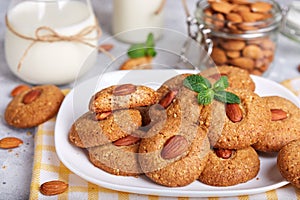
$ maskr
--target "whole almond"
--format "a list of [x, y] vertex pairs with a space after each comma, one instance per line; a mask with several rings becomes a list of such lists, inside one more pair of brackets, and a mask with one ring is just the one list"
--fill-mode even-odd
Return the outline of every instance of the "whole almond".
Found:
[[102, 51], [102, 50], [106, 51], [110, 51], [114, 46], [113, 44], [103, 44], [99, 46], [99, 50]]
[[23, 103], [25, 104], [29, 104], [36, 100], [40, 95], [41, 95], [42, 91], [41, 89], [34, 89], [30, 91], [26, 94], [25, 95], [23, 98]]
[[97, 113], [95, 115], [96, 120], [103, 120], [107, 118], [108, 116], [112, 114], [112, 112], [111, 111], [107, 111], [109, 112]]
[[226, 19], [229, 21], [236, 23], [242, 22], [243, 20], [241, 16], [237, 13], [230, 13], [226, 15]]
[[138, 142], [139, 141], [141, 140], [139, 139], [141, 138], [130, 135], [126, 135], [128, 136], [119, 139], [112, 143], [116, 146], [129, 146]]
[[113, 91], [113, 95], [118, 96], [124, 96], [135, 92], [137, 88], [135, 85], [131, 84], [122, 84], [124, 85], [120, 85], [116, 87], [115, 88]]
[[243, 118], [243, 114], [241, 109], [239, 105], [240, 104], [234, 103], [232, 104], [226, 104], [226, 114], [229, 119], [233, 122], [236, 123], [236, 122], [240, 122]]
[[277, 121], [285, 119], [288, 117], [288, 114], [284, 111], [281, 109], [271, 109], [272, 119], [270, 120], [275, 121]]
[[4, 137], [6, 138], [2, 138], [0, 141], [0, 148], [5, 149], [15, 148], [18, 147], [23, 144], [23, 141], [21, 139], [14, 137]]
[[22, 92], [30, 89], [30, 86], [22, 84], [17, 86], [11, 91], [10, 95], [13, 97], [17, 96], [18, 94], [22, 93]]
[[240, 14], [244, 22], [254, 22], [264, 19], [264, 15], [260, 13], [245, 12], [241, 12], [238, 14]]
[[68, 184], [62, 181], [57, 180], [53, 180], [53, 181], [46, 182], [41, 185], [40, 187], [40, 191], [43, 195], [47, 195], [48, 196], [60, 194], [66, 191], [68, 187]]
[[255, 63], [253, 59], [245, 57], [238, 57], [240, 58], [235, 58], [230, 60], [229, 62], [233, 65], [249, 71], [252, 71], [254, 67]]
[[240, 51], [227, 51], [226, 54], [229, 58], [236, 58], [240, 57]]
[[272, 8], [272, 4], [265, 2], [261, 2], [261, 1], [259, 2], [255, 2], [250, 5], [251, 9], [251, 11], [256, 12], [260, 12], [265, 13], [269, 12]]
[[225, 41], [221, 42], [221, 46], [226, 50], [230, 50], [237, 51], [242, 50], [246, 45], [245, 41], [241, 40], [223, 40]]
[[159, 103], [163, 108], [167, 108], [172, 102], [176, 96], [178, 92], [178, 90], [172, 90], [168, 92], [159, 102]]
[[214, 149], [214, 150], [216, 154], [219, 158], [227, 159], [231, 157], [233, 152], [232, 150], [228, 149]]
[[216, 64], [221, 65], [226, 63], [227, 61], [227, 59], [225, 51], [220, 48], [216, 47], [214, 48], [213, 49], [211, 55], [212, 58]]
[[227, 2], [219, 1], [221, 2], [215, 2], [211, 3], [211, 7], [214, 11], [226, 14], [230, 13], [231, 11], [231, 10], [236, 6]]
[[251, 11], [249, 6], [247, 5], [238, 5], [235, 7], [234, 8], [232, 11], [237, 12], [250, 12]]
[[244, 48], [242, 53], [244, 54], [242, 55], [249, 58], [258, 59], [264, 56], [263, 51], [256, 45], [249, 45]]
[[184, 136], [179, 135], [175, 135], [168, 139], [164, 145], [164, 146], [161, 152], [161, 157], [164, 159], [171, 159], [175, 158], [180, 155], [187, 151], [188, 147], [188, 142]]

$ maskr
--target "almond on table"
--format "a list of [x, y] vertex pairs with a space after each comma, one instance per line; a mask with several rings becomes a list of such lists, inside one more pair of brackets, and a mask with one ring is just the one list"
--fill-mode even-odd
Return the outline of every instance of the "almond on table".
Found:
[[6, 138], [2, 138], [0, 141], [0, 148], [5, 149], [9, 149], [18, 147], [22, 145], [23, 143], [24, 142], [20, 139], [15, 137], [4, 137]]
[[40, 187], [40, 192], [44, 195], [49, 196], [56, 195], [60, 194], [64, 192], [68, 189], [68, 184], [62, 181], [56, 180], [52, 180], [54, 181], [50, 181], [43, 183]]

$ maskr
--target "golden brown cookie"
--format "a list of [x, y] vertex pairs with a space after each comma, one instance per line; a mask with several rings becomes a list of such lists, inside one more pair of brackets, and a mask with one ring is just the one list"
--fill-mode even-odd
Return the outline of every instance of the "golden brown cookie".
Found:
[[246, 182], [254, 178], [258, 174], [260, 167], [260, 161], [258, 156], [256, 152], [251, 146], [247, 148], [238, 150], [215, 149], [210, 152], [209, 156], [208, 161], [203, 171], [199, 177], [199, 181], [206, 184], [213, 186], [230, 186]]
[[151, 69], [152, 67], [151, 65], [152, 61], [152, 57], [140, 57], [138, 58], [130, 58], [123, 63], [120, 67], [120, 70], [134, 70]]
[[27, 128], [36, 126], [48, 120], [56, 115], [64, 98], [64, 95], [59, 88], [53, 85], [43, 85], [34, 87], [30, 89], [26, 90], [15, 96], [12, 100], [8, 105], [5, 111], [5, 119], [8, 124], [15, 127], [20, 128]]
[[209, 143], [206, 134], [207, 132], [194, 123], [182, 125], [180, 120], [174, 118], [170, 118], [165, 122], [160, 122], [155, 125], [147, 132], [147, 136], [141, 140], [139, 151], [139, 161], [142, 169], [146, 176], [156, 183], [170, 187], [175, 187], [188, 185], [197, 179], [201, 173], [206, 163], [209, 150]]
[[290, 142], [284, 146], [282, 148], [279, 152], [278, 154], [277, 161], [277, 165], [280, 172], [283, 177], [292, 184], [296, 187], [300, 189], [300, 156], [299, 152], [300, 148], [300, 141], [299, 139]]
[[276, 96], [267, 96], [263, 98], [270, 109], [271, 117], [268, 122], [266, 131], [264, 131], [263, 137], [255, 144], [252, 146], [257, 150], [265, 152], [277, 152], [286, 144], [291, 141], [296, 139], [300, 139], [300, 111], [298, 107], [293, 103], [289, 100], [282, 97]]
[[216, 148], [233, 149], [242, 149], [256, 143], [263, 133], [268, 122], [271, 116], [271, 114], [268, 107], [263, 99], [255, 93], [248, 90], [232, 90], [230, 91], [240, 97], [241, 103], [239, 104], [225, 104], [218, 101], [213, 101], [213, 103], [205, 107], [201, 116], [201, 120], [209, 127], [209, 131], [208, 136], [210, 140], [211, 145]]
[[117, 175], [128, 176], [135, 176], [139, 175], [143, 173], [140, 167], [138, 160], [138, 156], [139, 142], [140, 141], [139, 134], [141, 133], [134, 133], [134, 136], [130, 135], [123, 138], [121, 138], [113, 143], [103, 145], [90, 148], [87, 149], [88, 151], [90, 161], [97, 167], [111, 174]]
[[201, 72], [200, 75], [204, 76], [206, 78], [213, 80], [217, 80], [222, 76], [227, 76], [229, 84], [229, 88], [235, 88], [248, 90], [253, 91], [255, 90], [255, 84], [250, 75], [248, 71], [243, 69], [231, 66], [219, 66], [214, 68], [210, 68]]
[[183, 82], [185, 78], [192, 74], [185, 73], [187, 74], [180, 74], [173, 77], [164, 82], [160, 87], [160, 88], [157, 89], [157, 92], [160, 100], [161, 99], [169, 92], [172, 91], [177, 91], [183, 86]]
[[68, 134], [69, 140], [71, 143], [79, 147], [84, 148], [97, 146], [109, 143], [117, 140], [130, 134], [141, 126], [141, 116], [138, 110], [130, 109], [124, 110], [118, 110], [109, 115], [106, 119], [100, 120], [95, 119], [95, 114], [91, 112], [87, 112], [76, 120], [72, 125]]
[[[183, 86], [183, 80], [191, 74], [180, 74], [166, 81], [162, 85], [157, 91], [159, 101], [155, 104], [147, 107], [143, 107], [139, 108], [140, 111], [143, 117], [143, 121], [145, 125], [149, 128], [150, 127], [157, 122], [165, 120], [167, 115], [166, 110], [177, 98], [177, 105], [179, 102], [179, 98], [182, 105], [182, 107], [178, 106], [174, 109], [169, 111], [169, 115], [176, 115], [177, 110], [175, 109], [179, 108], [178, 111], [182, 112], [189, 116], [192, 111], [196, 112], [198, 118], [200, 113], [198, 109], [199, 106], [196, 99], [196, 93], [188, 89]], [[188, 107], [189, 113], [186, 108], [185, 111], [180, 110]], [[195, 106], [196, 105], [195, 111], [191, 106]]]
[[122, 85], [115, 85], [101, 90], [91, 97], [89, 105], [89, 109], [93, 112], [100, 113], [108, 112], [120, 109], [125, 109], [151, 105], [157, 102], [158, 99], [157, 94], [154, 90], [146, 86], [138, 86], [130, 84], [124, 84]]

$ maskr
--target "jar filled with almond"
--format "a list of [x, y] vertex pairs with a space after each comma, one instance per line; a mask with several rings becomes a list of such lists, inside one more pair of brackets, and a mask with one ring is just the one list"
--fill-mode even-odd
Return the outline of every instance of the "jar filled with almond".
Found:
[[[245, 69], [252, 74], [259, 75], [265, 74], [270, 67], [274, 58], [276, 47], [277, 36], [279, 33], [279, 29], [282, 17], [282, 12], [280, 7], [275, 1], [271, 0], [200, 0], [197, 4], [197, 9], [195, 15], [198, 28], [205, 29], [208, 34], [204, 38], [209, 38], [212, 40], [213, 46], [211, 54], [212, 59], [218, 66], [229, 65]], [[203, 30], [200, 31], [203, 35]]]

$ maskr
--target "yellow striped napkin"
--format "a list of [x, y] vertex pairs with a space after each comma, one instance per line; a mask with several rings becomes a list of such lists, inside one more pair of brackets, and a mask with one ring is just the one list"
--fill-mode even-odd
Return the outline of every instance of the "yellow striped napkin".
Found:
[[[60, 199], [83, 200], [87, 199], [94, 200], [136, 200], [186, 200], [198, 199], [196, 200], [205, 199], [214, 200], [233, 199], [244, 200], [253, 199], [268, 200], [287, 199], [291, 200], [295, 199], [300, 200], [300, 190], [295, 188], [289, 184], [281, 188], [260, 194], [241, 196], [233, 197], [199, 198], [167, 197], [151, 196], [138, 194], [134, 194], [111, 190], [95, 185], [84, 180], [66, 168], [59, 160], [55, 150], [54, 141], [54, 137], [55, 117], [39, 126], [35, 138], [34, 160], [32, 174], [32, 180], [30, 190], [30, 200], [45, 199]], [[53, 180], [60, 180], [69, 184], [68, 190], [62, 194], [49, 197], [50, 196], [45, 196], [39, 192], [39, 188], [42, 183]]]

